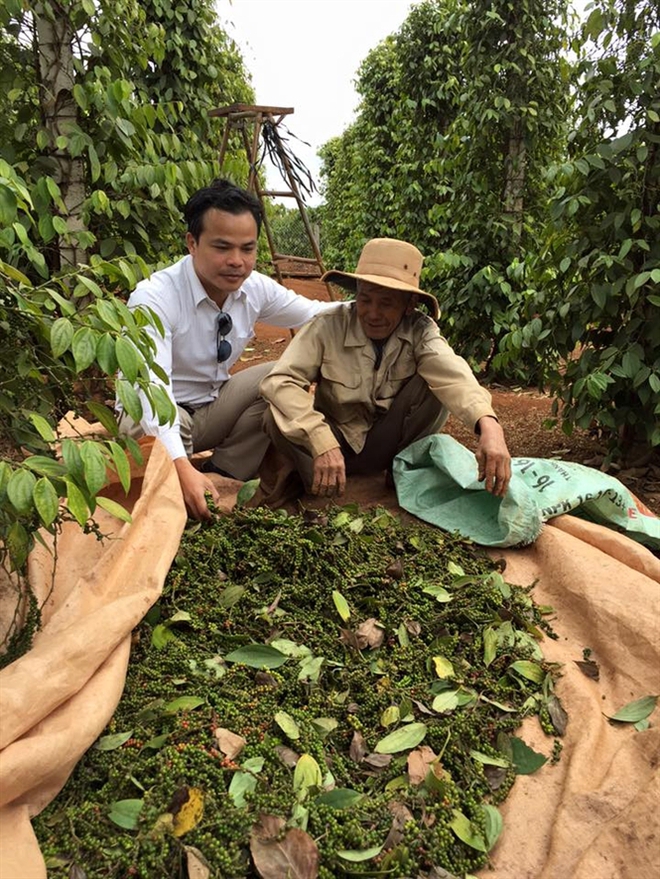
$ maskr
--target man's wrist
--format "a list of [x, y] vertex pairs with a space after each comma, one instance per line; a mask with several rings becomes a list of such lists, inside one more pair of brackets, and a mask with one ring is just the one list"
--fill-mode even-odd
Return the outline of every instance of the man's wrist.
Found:
[[480, 417], [477, 421], [474, 429], [476, 434], [480, 436], [484, 428], [488, 431], [490, 428], [503, 432], [501, 425], [495, 415], [488, 414]]

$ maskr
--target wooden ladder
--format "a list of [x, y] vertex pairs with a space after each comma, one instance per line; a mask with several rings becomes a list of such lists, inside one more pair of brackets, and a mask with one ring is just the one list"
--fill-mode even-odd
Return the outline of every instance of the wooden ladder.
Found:
[[[294, 112], [293, 108], [253, 105], [238, 103], [208, 111], [210, 116], [224, 118], [226, 122], [219, 153], [219, 167], [223, 168], [231, 132], [238, 132], [241, 136], [249, 164], [248, 189], [256, 194], [262, 207], [265, 229], [274, 270], [280, 284], [288, 277], [320, 278], [325, 271], [318, 242], [311, 226], [289, 154], [278, 128], [283, 119]], [[296, 202], [314, 257], [310, 258], [283, 254], [277, 251], [264, 200], [268, 197], [294, 198]], [[261, 163], [260, 152], [264, 125], [268, 125], [288, 190], [279, 191], [262, 188], [259, 177]], [[337, 298], [330, 284], [326, 284], [330, 299], [334, 302]]]

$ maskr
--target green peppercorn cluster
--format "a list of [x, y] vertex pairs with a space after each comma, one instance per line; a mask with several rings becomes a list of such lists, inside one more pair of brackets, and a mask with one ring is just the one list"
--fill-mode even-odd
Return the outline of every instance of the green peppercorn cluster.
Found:
[[[242, 510], [186, 533], [157, 607], [152, 609], [137, 630], [124, 696], [100, 743], [83, 757], [62, 794], [34, 823], [53, 879], [64, 879], [76, 864], [91, 879], [131, 877], [185, 879], [188, 846], [199, 850], [218, 879], [250, 879], [257, 875], [250, 856], [250, 834], [260, 815], [275, 815], [308, 832], [320, 851], [320, 877], [385, 873], [393, 877], [416, 875], [437, 866], [459, 877], [487, 863], [487, 853], [462, 841], [451, 826], [457, 811], [467, 818], [475, 835], [486, 838], [485, 803], [497, 804], [506, 797], [516, 776], [512, 765], [502, 766], [503, 744], [551, 686], [554, 669], [543, 664], [531, 634], [550, 633], [528, 590], [505, 583], [496, 566], [470, 543], [420, 524], [404, 525], [385, 511], [362, 512], [346, 508], [331, 511], [322, 523], [267, 510]], [[408, 776], [408, 749], [373, 761], [380, 739], [411, 722], [426, 724], [423, 744], [434, 750], [441, 770], [435, 784]], [[276, 667], [247, 665], [227, 659], [238, 647], [294, 643], [300, 650]], [[174, 804], [192, 790], [203, 798], [203, 812], [179, 836], [173, 830]], [[305, 753], [317, 762], [324, 783], [301, 794], [293, 785], [295, 759]], [[243, 750], [231, 760], [221, 751], [215, 730], [225, 728], [245, 739]], [[139, 815], [125, 828], [111, 818], [114, 803], [141, 800]], [[432, 707], [435, 697], [453, 687], [469, 696], [463, 704], [439, 714]], [[235, 778], [254, 757], [264, 763], [237, 804]], [[515, 661], [534, 659], [545, 675], [543, 686], [509, 670]], [[359, 793], [346, 808], [337, 808], [325, 800], [323, 786]], [[383, 642], [370, 645], [357, 640], [361, 622], [376, 619]], [[485, 662], [485, 630], [506, 625], [507, 635]], [[442, 680], [436, 671], [433, 657], [443, 657], [452, 664], [453, 676]], [[379, 851], [367, 861], [347, 861], [342, 851]], [[303, 659], [323, 659], [315, 674], [305, 675]], [[340, 592], [350, 611], [342, 618], [332, 595]], [[275, 717], [284, 711], [293, 725], [286, 733]], [[394, 706], [399, 715], [383, 726], [383, 713]], [[398, 826], [394, 814], [404, 807], [406, 819]], [[123, 741], [103, 750], [110, 735]], [[433, 592], [438, 586], [446, 591], [439, 601]]]

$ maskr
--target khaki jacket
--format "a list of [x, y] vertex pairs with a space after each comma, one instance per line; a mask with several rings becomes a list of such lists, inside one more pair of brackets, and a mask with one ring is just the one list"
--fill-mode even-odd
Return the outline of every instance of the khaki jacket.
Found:
[[[416, 311], [404, 318], [385, 344], [380, 365], [376, 370], [376, 354], [373, 343], [364, 333], [352, 303], [339, 309], [316, 316], [297, 333], [260, 387], [263, 397], [269, 402], [274, 419], [281, 433], [292, 442], [309, 450], [314, 458], [339, 445], [325, 418], [336, 425], [356, 454], [362, 450], [368, 432], [379, 414], [388, 410], [400, 389], [418, 372], [424, 379], [432, 392], [450, 412], [473, 430], [479, 418], [487, 415], [495, 417], [489, 393], [480, 386], [466, 361], [457, 355], [442, 337], [436, 324], [422, 312]], [[314, 382], [317, 386], [314, 397], [308, 391]]]

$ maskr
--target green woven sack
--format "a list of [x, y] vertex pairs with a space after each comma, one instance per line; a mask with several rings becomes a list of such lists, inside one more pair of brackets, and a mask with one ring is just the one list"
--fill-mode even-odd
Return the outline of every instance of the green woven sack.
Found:
[[559, 514], [571, 512], [586, 519], [614, 528], [651, 547], [660, 549], [660, 521], [616, 478], [579, 464], [551, 459], [529, 458], [512, 458], [512, 480], [505, 498], [499, 499], [484, 490], [483, 483], [477, 481], [478, 465], [474, 454], [448, 435], [433, 435], [417, 441], [401, 452], [394, 460], [393, 471], [398, 500], [401, 507], [420, 518], [445, 530], [462, 534], [485, 546], [512, 546], [529, 544], [537, 538], [544, 522]]

